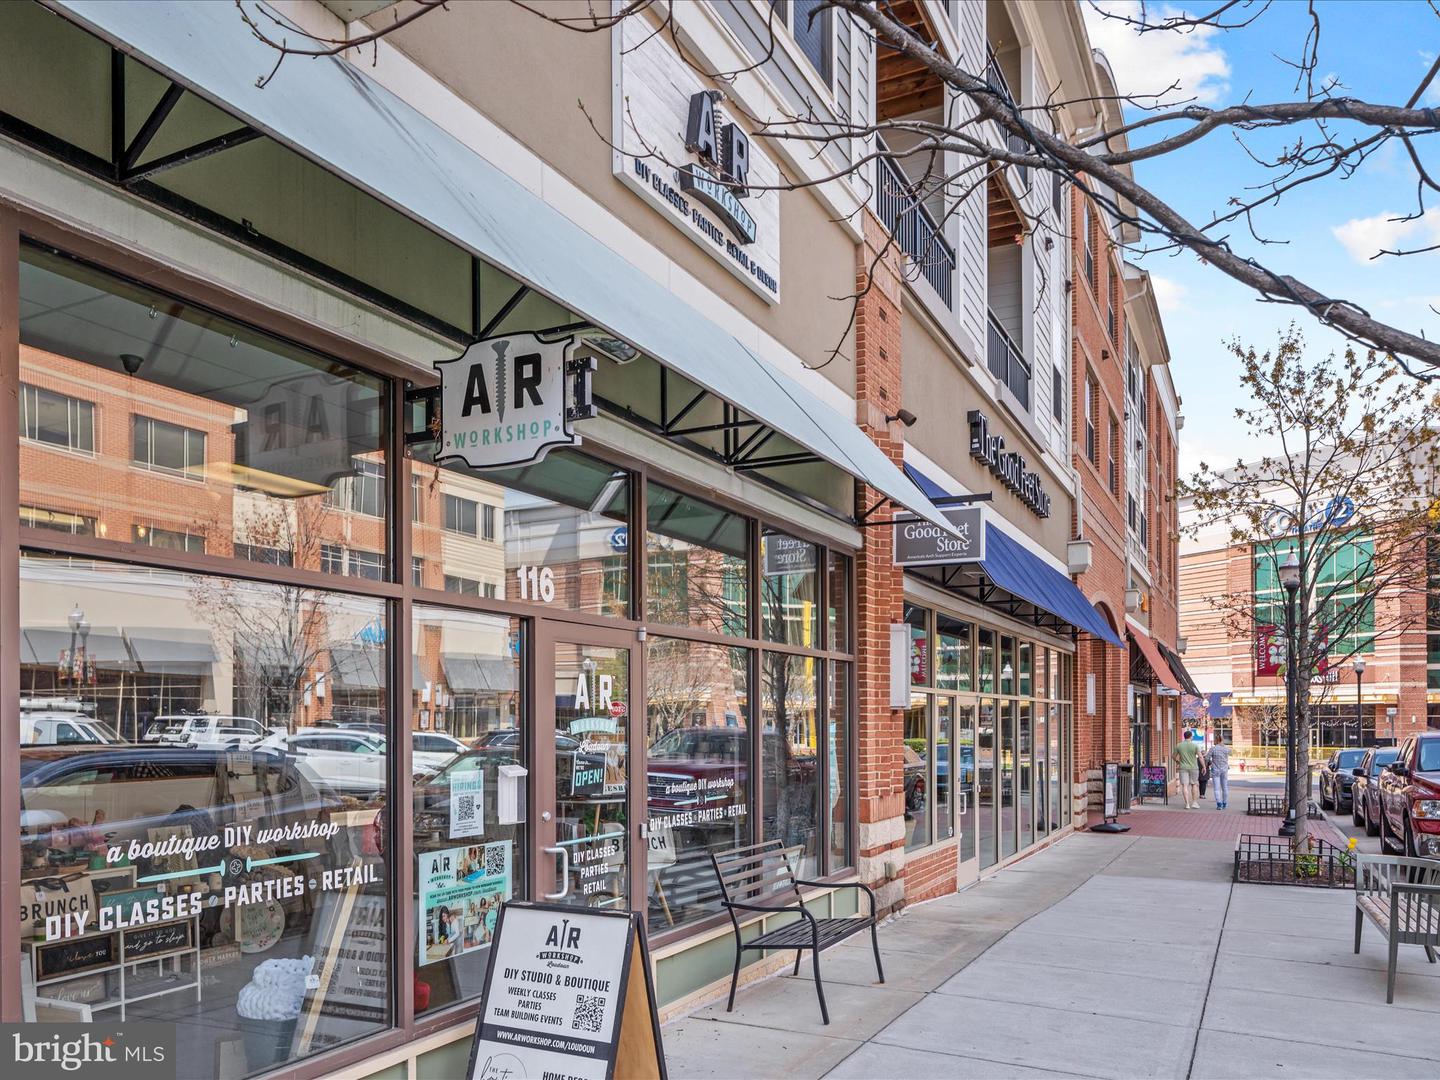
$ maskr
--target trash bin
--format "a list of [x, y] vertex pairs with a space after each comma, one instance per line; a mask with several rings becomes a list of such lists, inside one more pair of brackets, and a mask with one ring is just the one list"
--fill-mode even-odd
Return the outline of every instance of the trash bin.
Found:
[[1118, 771], [1117, 800], [1117, 812], [1124, 813], [1131, 811], [1134, 792], [1134, 766], [1130, 764], [1121, 764]]

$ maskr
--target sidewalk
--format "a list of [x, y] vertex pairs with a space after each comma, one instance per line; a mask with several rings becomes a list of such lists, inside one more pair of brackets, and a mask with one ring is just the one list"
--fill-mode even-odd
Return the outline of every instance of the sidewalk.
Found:
[[[887, 983], [876, 985], [868, 938], [857, 938], [822, 955], [821, 965], [833, 1024], [822, 1026], [810, 978], [784, 974], [739, 991], [735, 1012], [726, 1014], [723, 1001], [665, 1027], [664, 1039], [670, 1075], [676, 1078], [1048, 1078], [1063, 1076], [1189, 1078], [1384, 1076], [1396, 1080], [1437, 1076], [1435, 1027], [1440, 1021], [1440, 966], [1427, 965], [1422, 950], [1402, 947], [1395, 1005], [1385, 1006], [1385, 951], [1379, 934], [1368, 927], [1360, 956], [1352, 954], [1353, 892], [1229, 884], [1233, 838], [1245, 822], [1231, 814], [1156, 810], [1127, 816], [1138, 828], [1125, 835], [1077, 834], [956, 895], [909, 908], [879, 931]], [[1140, 833], [1205, 817], [1227, 820], [1227, 839], [1193, 839]]]

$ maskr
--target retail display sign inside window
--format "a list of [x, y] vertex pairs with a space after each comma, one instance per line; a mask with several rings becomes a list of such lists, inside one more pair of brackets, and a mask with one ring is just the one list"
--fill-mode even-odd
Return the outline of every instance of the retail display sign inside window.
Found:
[[514, 334], [478, 340], [460, 356], [434, 364], [441, 375], [441, 423], [436, 462], [457, 459], [474, 469], [485, 470], [511, 467], [538, 462], [554, 447], [579, 445], [580, 439], [573, 431], [573, 421], [589, 415], [588, 408], [571, 402], [570, 376], [585, 377], [594, 360], [573, 360], [574, 337], [548, 341], [536, 334]]
[[724, 95], [710, 85], [678, 54], [667, 35], [655, 33], [645, 19], [621, 19], [612, 30], [616, 45], [611, 139], [614, 175], [768, 303], [779, 302], [781, 289], [779, 166], [741, 127], [739, 108], [726, 108]]

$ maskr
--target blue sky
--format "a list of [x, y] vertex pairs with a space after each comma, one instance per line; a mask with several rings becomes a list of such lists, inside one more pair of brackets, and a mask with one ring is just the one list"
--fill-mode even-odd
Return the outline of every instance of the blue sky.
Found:
[[[1329, 178], [1304, 186], [1255, 216], [1260, 235], [1289, 242], [1265, 247], [1252, 240], [1243, 222], [1230, 227], [1232, 246], [1280, 273], [1293, 275], [1320, 290], [1358, 302], [1378, 318], [1428, 336], [1440, 335], [1440, 318], [1428, 305], [1440, 306], [1440, 254], [1369, 260], [1379, 248], [1440, 243], [1440, 209], [1422, 221], [1403, 226], [1390, 220], [1415, 208], [1415, 178], [1401, 146], [1394, 144], [1377, 153], [1350, 179]], [[1256, 456], [1267, 448], [1233, 419], [1239, 398], [1238, 364], [1224, 346], [1234, 337], [1263, 350], [1292, 319], [1301, 328], [1311, 351], [1330, 352], [1344, 343], [1299, 309], [1258, 302], [1253, 293], [1189, 255], [1154, 254], [1138, 260], [1155, 278], [1172, 355], [1171, 367], [1186, 423], [1180, 435], [1181, 473], [1190, 473], [1202, 459], [1213, 465]], [[1158, 93], [1178, 78], [1199, 103], [1216, 108], [1248, 99], [1257, 102], [1296, 101], [1295, 72], [1276, 57], [1297, 57], [1309, 22], [1305, 4], [1281, 0], [1243, 31], [1136, 35], [1134, 31], [1086, 12], [1093, 43], [1107, 52], [1123, 93]], [[1440, 51], [1440, 18], [1420, 0], [1332, 0], [1318, 4], [1322, 20], [1319, 72], [1343, 84], [1333, 94], [1403, 105]], [[1225, 208], [1228, 199], [1271, 174], [1251, 161], [1230, 132], [1218, 131], [1184, 151], [1135, 165], [1137, 179], [1198, 225]], [[1244, 134], [1253, 147], [1269, 152], [1294, 132]], [[1440, 107], [1440, 87], [1433, 86], [1424, 103]], [[1117, 0], [1109, 8], [1139, 7]]]

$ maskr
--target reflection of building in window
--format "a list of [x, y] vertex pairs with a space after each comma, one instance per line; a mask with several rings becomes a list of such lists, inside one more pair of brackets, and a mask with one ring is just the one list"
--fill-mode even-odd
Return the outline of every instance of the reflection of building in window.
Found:
[[355, 456], [352, 460], [354, 472], [350, 475], [337, 479], [326, 493], [325, 502], [330, 507], [371, 517], [385, 517], [385, 470], [383, 464]]
[[77, 535], [96, 536], [96, 518], [89, 516], [23, 505], [20, 509], [20, 523], [24, 526]]
[[21, 390], [21, 437], [49, 445], [84, 453], [94, 453], [94, 404], [53, 391], [22, 383]]
[[182, 531], [173, 530], [138, 524], [133, 527], [133, 538], [135, 542], [153, 547], [193, 553], [203, 553], [205, 549], [205, 540], [203, 535]]
[[247, 561], [271, 565], [288, 567], [293, 565], [293, 552], [288, 549], [263, 545], [235, 542], [234, 551], [236, 557]]
[[155, 419], [137, 415], [133, 419], [132, 463], [140, 467], [183, 475], [198, 479], [204, 476], [207, 437], [205, 432]]
[[477, 536], [477, 512], [478, 504], [474, 501], [447, 493], [444, 497], [444, 528], [449, 532], [472, 536]]
[[385, 556], [381, 553], [345, 547], [337, 544], [323, 543], [321, 547], [321, 571], [328, 573], [379, 581], [383, 580], [385, 571]]

